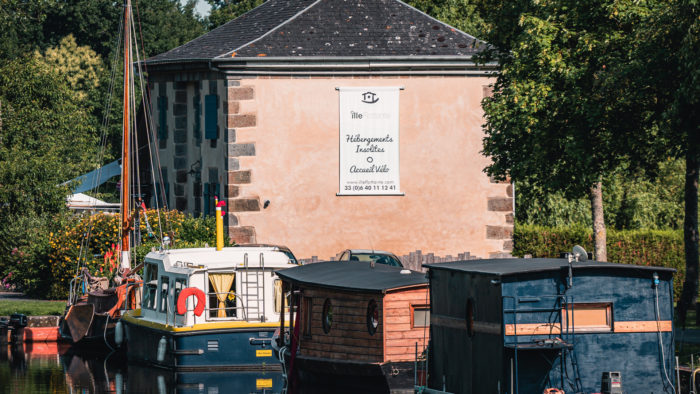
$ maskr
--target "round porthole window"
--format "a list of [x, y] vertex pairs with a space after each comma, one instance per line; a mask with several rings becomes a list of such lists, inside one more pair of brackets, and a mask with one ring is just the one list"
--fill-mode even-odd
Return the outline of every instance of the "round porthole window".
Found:
[[322, 317], [322, 324], [324, 332], [327, 334], [330, 332], [332, 326], [333, 318], [333, 307], [330, 299], [326, 299], [323, 306]]
[[374, 300], [370, 300], [368, 304], [366, 317], [367, 319], [367, 328], [370, 335], [374, 335], [377, 331], [379, 320], [379, 310], [377, 304]]

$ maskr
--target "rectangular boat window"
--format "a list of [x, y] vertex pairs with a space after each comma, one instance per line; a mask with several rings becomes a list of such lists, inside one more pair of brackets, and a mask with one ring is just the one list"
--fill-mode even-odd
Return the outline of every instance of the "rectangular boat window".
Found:
[[313, 299], [310, 297], [303, 297], [302, 314], [303, 312], [302, 319], [302, 333], [304, 337], [311, 338], [312, 317]]
[[168, 312], [168, 300], [169, 278], [166, 276], [161, 276], [160, 281], [160, 295], [159, 302], [160, 300], [159, 309], [160, 312]]
[[209, 318], [217, 318], [236, 317], [235, 272], [223, 272], [221, 273], [211, 273], [208, 275], [209, 281], [208, 302], [209, 308]]
[[411, 328], [422, 327], [429, 327], [430, 323], [430, 309], [429, 305], [411, 305]]
[[573, 330], [576, 332], [611, 332], [613, 327], [612, 316], [612, 303], [575, 303], [562, 310], [562, 323], [565, 328], [568, 327], [569, 331]]
[[150, 263], [145, 265], [144, 274], [144, 286], [145, 288], [142, 305], [143, 308], [148, 309], [154, 310], [156, 305], [155, 303], [157, 287], [158, 265]]
[[[185, 279], [183, 278], [177, 278], [179, 279], [175, 279], [174, 286], [174, 302], [176, 306], [176, 304], [179, 298], [180, 291], [185, 288]], [[175, 310], [177, 311], [176, 307]]]

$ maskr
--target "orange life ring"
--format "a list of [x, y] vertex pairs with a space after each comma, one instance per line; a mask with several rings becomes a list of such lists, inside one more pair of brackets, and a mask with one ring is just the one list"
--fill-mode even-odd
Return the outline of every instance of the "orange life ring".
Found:
[[194, 309], [194, 314], [200, 317], [204, 310], [205, 306], [205, 293], [201, 290], [197, 288], [193, 287], [189, 287], [180, 291], [178, 298], [177, 305], [177, 313], [181, 315], [187, 311], [187, 306], [186, 301], [189, 296], [194, 295], [197, 299], [196, 305]]

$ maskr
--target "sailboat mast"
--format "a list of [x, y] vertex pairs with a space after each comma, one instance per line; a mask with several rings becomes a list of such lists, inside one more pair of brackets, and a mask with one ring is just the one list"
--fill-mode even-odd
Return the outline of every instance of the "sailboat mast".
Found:
[[126, 269], [130, 268], [130, 218], [129, 204], [130, 202], [130, 129], [130, 116], [129, 112], [130, 108], [130, 50], [131, 46], [130, 39], [131, 28], [130, 24], [131, 16], [131, 0], [126, 0], [124, 11], [124, 78], [123, 101], [123, 143], [122, 162], [121, 185], [121, 193], [122, 197], [121, 204], [122, 235], [121, 240], [121, 267]]

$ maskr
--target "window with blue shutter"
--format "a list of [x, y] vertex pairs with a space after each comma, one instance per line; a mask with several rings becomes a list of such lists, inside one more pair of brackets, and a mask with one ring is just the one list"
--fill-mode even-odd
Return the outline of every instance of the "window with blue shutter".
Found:
[[218, 124], [217, 103], [218, 99], [217, 95], [205, 95], [205, 106], [204, 110], [205, 114], [205, 138], [208, 139], [214, 140], [218, 138]]

